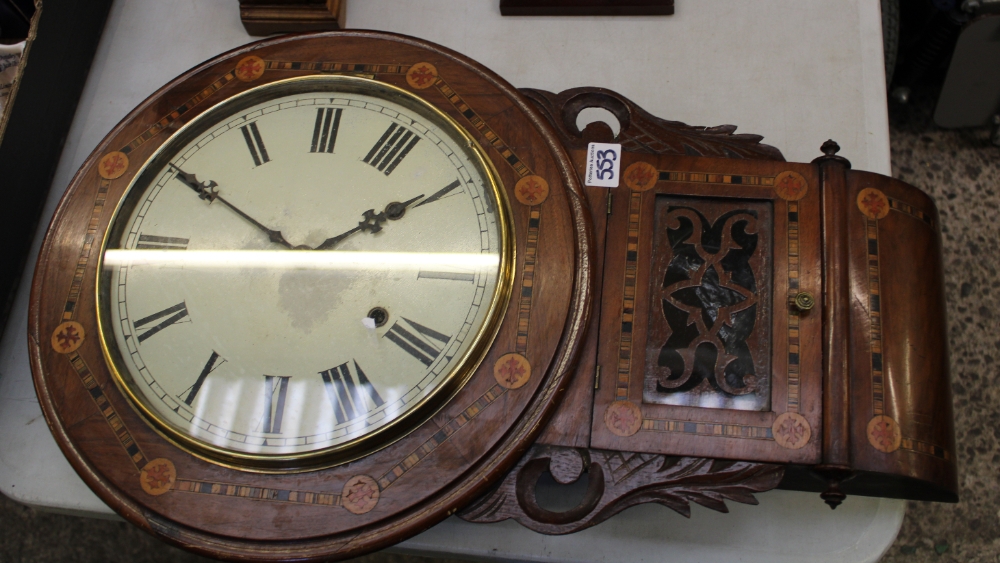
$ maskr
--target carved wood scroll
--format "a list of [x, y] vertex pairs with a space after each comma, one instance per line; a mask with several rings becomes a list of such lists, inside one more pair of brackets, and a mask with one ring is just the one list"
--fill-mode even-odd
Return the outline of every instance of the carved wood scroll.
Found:
[[760, 143], [762, 136], [753, 134], [736, 134], [736, 125], [721, 125], [713, 127], [690, 126], [681, 122], [665, 120], [654, 116], [620, 94], [609, 89], [590, 87], [568, 89], [557, 94], [541, 90], [524, 88], [518, 91], [531, 100], [556, 130], [567, 149], [587, 149], [587, 143], [576, 123], [577, 116], [583, 109], [593, 107], [607, 109], [620, 122], [621, 130], [615, 141], [622, 144], [623, 151], [647, 154], [679, 155], [785, 161], [778, 148]]
[[654, 235], [654, 254], [661, 249], [650, 284], [650, 340], [646, 353], [644, 402], [652, 403], [763, 411], [770, 410], [770, 309], [768, 301], [771, 285], [771, 210], [768, 202], [750, 201], [733, 202], [692, 198], [671, 198], [662, 196], [657, 199]]
[[[488, 523], [511, 519], [534, 531], [551, 535], [573, 533], [595, 525], [632, 506], [651, 502], [663, 505], [689, 518], [692, 502], [720, 512], [728, 512], [725, 500], [757, 505], [754, 493], [774, 489], [783, 477], [784, 467], [779, 465], [626, 452], [541, 446], [536, 445], [508, 474], [498, 487], [459, 513], [460, 517], [471, 522]], [[570, 510], [555, 512], [540, 506], [536, 486], [547, 471], [558, 484], [569, 485], [581, 479], [587, 479], [586, 492], [580, 502]]]

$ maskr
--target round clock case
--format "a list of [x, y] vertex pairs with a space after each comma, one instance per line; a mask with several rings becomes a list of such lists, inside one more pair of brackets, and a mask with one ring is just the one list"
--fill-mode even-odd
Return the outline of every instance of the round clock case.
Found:
[[[127, 520], [165, 540], [210, 556], [238, 560], [320, 560], [351, 557], [396, 543], [435, 524], [481, 494], [521, 456], [553, 411], [570, 375], [589, 314], [592, 254], [590, 223], [578, 178], [554, 131], [513, 87], [475, 62], [436, 45], [406, 37], [374, 32], [353, 31], [282, 37], [251, 44], [208, 61], [170, 82], [135, 109], [99, 144], [72, 181], [55, 214], [41, 250], [33, 281], [29, 319], [29, 347], [35, 384], [43, 412], [65, 456], [92, 489]], [[330, 364], [347, 368], [282, 374], [232, 370], [222, 379], [215, 350], [199, 376], [196, 369], [185, 389], [145, 382], [146, 393], [134, 385], [143, 373], [125, 365], [121, 358], [161, 342], [149, 369], [171, 370], [170, 354], [210, 339], [206, 309], [140, 306], [128, 316], [121, 311], [124, 274], [143, 271], [128, 261], [117, 263], [118, 277], [98, 274], [114, 250], [153, 250], [152, 256], [194, 257], [185, 237], [126, 228], [145, 208], [135, 195], [156, 184], [190, 197], [200, 210], [245, 204], [236, 195], [235, 177], [252, 183], [290, 150], [277, 142], [266, 155], [265, 114], [225, 113], [222, 109], [278, 99], [289, 91], [283, 85], [312, 81], [333, 86], [329, 105], [295, 109], [307, 127], [287, 129], [285, 138], [301, 134], [302, 151], [333, 153], [334, 121], [344, 114], [342, 135], [370, 136], [386, 123], [351, 130], [348, 117], [368, 102], [332, 99], [343, 84], [359, 85], [372, 102], [395, 91], [433, 117], [431, 127], [397, 119], [388, 129], [409, 127], [412, 138], [433, 139], [435, 131], [455, 128], [452, 145], [466, 143], [469, 162], [479, 158], [483, 195], [495, 188], [496, 238], [503, 240], [492, 318], [472, 327], [478, 343], [445, 360], [452, 333], [435, 330], [397, 310], [371, 311], [364, 328], [376, 344], [394, 350], [407, 340], [412, 358], [438, 366], [446, 383], [393, 424], [391, 431], [367, 431], [363, 410], [381, 405], [364, 383], [381, 381], [331, 352]], [[214, 446], [204, 432], [178, 430], [164, 404], [187, 413], [214, 373], [215, 387], [236, 382], [262, 390], [263, 406], [247, 407], [260, 419], [236, 439], [292, 445], [285, 448], [226, 447], [224, 428]], [[312, 378], [306, 395], [347, 389], [309, 417], [341, 417], [322, 428], [360, 427], [358, 432], [312, 448], [284, 438], [278, 417], [293, 377]], [[274, 247], [295, 258], [339, 250], [316, 243], [341, 234], [333, 225], [358, 223], [363, 241], [410, 221], [416, 205], [432, 196], [423, 186], [416, 203], [388, 202], [381, 220], [348, 205], [330, 210], [331, 224], [309, 225], [310, 243], [290, 242]], [[337, 143], [341, 167], [417, 181], [416, 167], [397, 157], [407, 147], [387, 130], [386, 137]], [[200, 176], [178, 161], [181, 144], [224, 124], [220, 139], [248, 153], [202, 160]], [[282, 224], [264, 227], [241, 208], [229, 220], [264, 231], [281, 230]], [[212, 165], [239, 173], [213, 187]], [[366, 408], [335, 412], [338, 397]], [[220, 278], [220, 296], [240, 290]], [[136, 285], [131, 298], [156, 292]], [[288, 219], [318, 222], [305, 211]], [[177, 290], [177, 284], [163, 277], [164, 292]], [[322, 357], [313, 336], [307, 353]], [[197, 125], [204, 114], [214, 119], [212, 127]], [[253, 322], [277, 322], [274, 312]], [[340, 191], [353, 198], [355, 186]], [[265, 283], [259, 301], [268, 301]]]

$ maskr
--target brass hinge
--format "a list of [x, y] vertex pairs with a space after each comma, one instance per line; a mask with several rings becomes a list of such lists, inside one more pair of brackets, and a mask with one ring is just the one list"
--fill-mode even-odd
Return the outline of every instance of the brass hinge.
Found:
[[600, 382], [601, 366], [597, 364], [596, 369], [595, 384], [594, 389], [599, 389]]
[[607, 215], [611, 215], [612, 211], [612, 193], [610, 189], [608, 189], [607, 196]]

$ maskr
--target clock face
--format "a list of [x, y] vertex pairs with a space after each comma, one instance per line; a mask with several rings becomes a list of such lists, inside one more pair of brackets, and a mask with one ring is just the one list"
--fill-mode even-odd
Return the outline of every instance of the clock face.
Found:
[[128, 397], [166, 434], [208, 456], [258, 465], [319, 456], [336, 464], [387, 445], [432, 413], [462, 386], [493, 339], [509, 288], [512, 246], [507, 240], [507, 206], [496, 185], [496, 175], [473, 140], [437, 110], [404, 91], [365, 79], [339, 76], [301, 78], [266, 85], [233, 98], [196, 118], [167, 141], [136, 176], [106, 235], [98, 294], [105, 350]]

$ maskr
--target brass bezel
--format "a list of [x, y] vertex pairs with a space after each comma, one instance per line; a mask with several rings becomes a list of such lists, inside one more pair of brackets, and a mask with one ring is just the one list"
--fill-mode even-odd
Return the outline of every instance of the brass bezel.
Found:
[[[274, 81], [240, 93], [218, 103], [192, 119], [160, 145], [143, 163], [118, 201], [101, 241], [96, 272], [95, 296], [99, 339], [104, 358], [117, 388], [123, 393], [131, 407], [160, 435], [184, 451], [206, 461], [232, 469], [261, 473], [289, 473], [319, 470], [348, 463], [385, 448], [410, 434], [442, 409], [466, 384], [478, 370], [502, 326], [515, 281], [516, 244], [511, 207], [499, 173], [481, 145], [472, 137], [467, 129], [431, 103], [414, 93], [381, 81], [356, 76], [327, 74], [306, 76]], [[489, 184], [487, 192], [493, 195], [497, 212], [501, 260], [497, 276], [497, 284], [484, 321], [471, 345], [455, 367], [434, 390], [397, 418], [373, 431], [341, 444], [311, 451], [292, 454], [254, 454], [226, 449], [191, 436], [160, 417], [147, 403], [127, 369], [120, 369], [121, 359], [113, 334], [108, 334], [110, 323], [105, 305], [110, 298], [110, 278], [102, 281], [104, 255], [126, 200], [146, 176], [154, 175], [167, 159], [168, 149], [179, 148], [220, 121], [239, 109], [252, 106], [263, 101], [303, 91], [324, 91], [367, 93], [380, 90], [394, 101], [425, 115], [436, 125], [448, 127], [464, 139]]]

